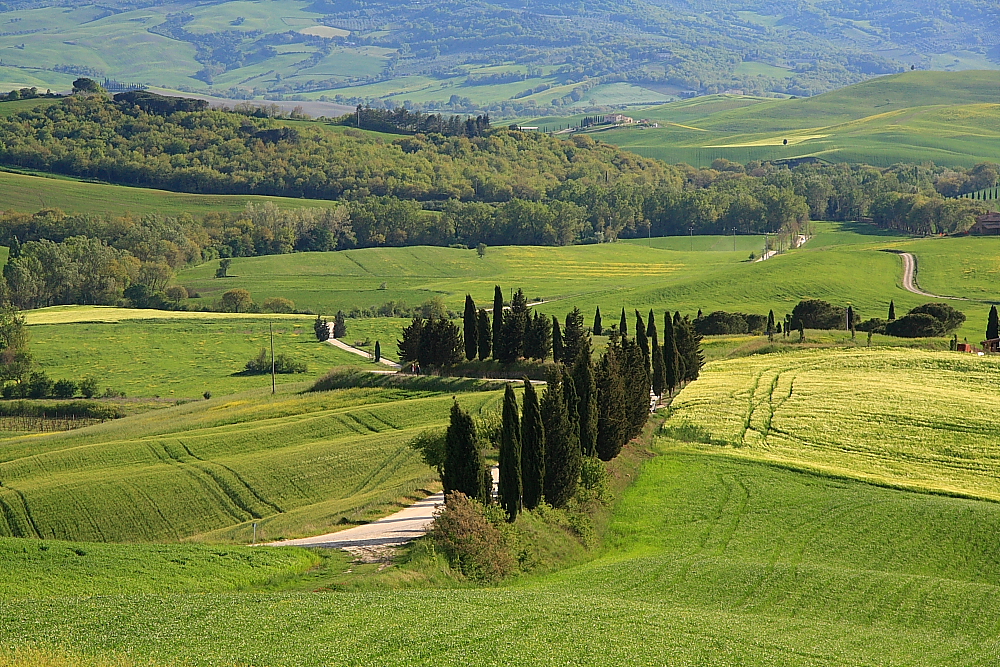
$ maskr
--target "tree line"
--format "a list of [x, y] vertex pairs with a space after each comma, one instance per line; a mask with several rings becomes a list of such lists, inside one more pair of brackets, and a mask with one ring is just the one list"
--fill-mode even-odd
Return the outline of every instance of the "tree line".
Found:
[[491, 121], [488, 114], [464, 118], [457, 115], [446, 117], [441, 114], [426, 114], [419, 112], [412, 112], [401, 106], [394, 109], [374, 109], [369, 106], [363, 106], [359, 104], [355, 112], [340, 117], [333, 122], [339, 125], [394, 134], [436, 133], [448, 137], [482, 137], [491, 129]]

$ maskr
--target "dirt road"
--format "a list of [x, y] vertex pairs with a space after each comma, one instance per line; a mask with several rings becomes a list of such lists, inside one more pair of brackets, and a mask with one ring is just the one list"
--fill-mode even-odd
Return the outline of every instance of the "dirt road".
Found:
[[923, 296], [938, 299], [963, 300], [970, 300], [962, 297], [944, 296], [930, 293], [920, 289], [916, 282], [917, 266], [916, 258], [912, 253], [904, 252], [888, 251], [895, 252], [900, 256], [903, 262], [903, 287], [909, 292]]

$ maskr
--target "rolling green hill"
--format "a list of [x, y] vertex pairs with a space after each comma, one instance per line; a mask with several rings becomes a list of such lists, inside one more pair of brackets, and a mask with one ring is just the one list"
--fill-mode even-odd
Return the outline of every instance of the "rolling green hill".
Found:
[[[260, 665], [321, 665], [340, 660], [349, 664], [424, 665], [690, 664], [735, 665], [990, 665], [996, 658], [1000, 573], [995, 533], [1000, 527], [998, 504], [976, 498], [994, 493], [992, 427], [982, 415], [999, 382], [996, 362], [952, 353], [906, 353], [878, 349], [849, 352], [811, 351], [713, 363], [703, 378], [682, 391], [652, 458], [616, 508], [605, 547], [591, 562], [487, 590], [408, 590], [287, 594], [206, 592], [146, 595], [128, 586], [121, 594], [92, 597], [8, 597], [0, 607], [0, 641], [52, 645], [79, 653], [207, 664], [238, 662], [250, 653]], [[754, 438], [739, 439], [747, 420]], [[61, 591], [58, 571], [48, 585]], [[767, 393], [777, 373], [777, 392]], [[928, 494], [900, 489], [922, 487]]]
[[995, 160], [1000, 148], [1000, 134], [995, 130], [1000, 113], [1000, 71], [966, 71], [962, 72], [912, 72], [875, 79], [810, 98], [785, 100], [723, 96], [697, 98], [641, 111], [641, 116], [662, 125], [657, 128], [630, 127], [595, 131], [595, 136], [646, 156], [673, 163], [684, 162], [705, 167], [719, 157], [741, 162], [812, 157], [829, 162], [858, 162], [886, 166], [899, 162], [932, 161], [941, 165], [970, 166], [979, 162]]
[[304, 386], [284, 387], [274, 396], [268, 389], [162, 409], [70, 432], [8, 439], [0, 452], [0, 535], [90, 541], [131, 542], [198, 540], [249, 543], [251, 523], [256, 521], [259, 540], [326, 533], [341, 525], [382, 515], [392, 504], [433, 482], [435, 474], [406, 443], [425, 428], [446, 425], [454, 393], [465, 408], [474, 411], [497, 402], [498, 392], [469, 393], [458, 380], [442, 387], [418, 380], [414, 388], [352, 389], [300, 394]]

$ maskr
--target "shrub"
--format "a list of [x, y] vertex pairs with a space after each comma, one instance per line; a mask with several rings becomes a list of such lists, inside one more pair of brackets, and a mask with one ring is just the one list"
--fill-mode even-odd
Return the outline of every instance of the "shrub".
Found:
[[966, 319], [966, 315], [946, 303], [936, 302], [932, 302], [914, 308], [908, 313], [912, 315], [921, 314], [927, 314], [938, 320], [942, 324], [943, 333], [950, 333], [962, 325]]
[[203, 397], [206, 401], [207, 400], [211, 399], [212, 395], [211, 391], [206, 391], [203, 393]]
[[594, 499], [605, 504], [610, 498], [610, 487], [609, 476], [605, 465], [599, 458], [592, 456], [585, 456], [582, 462], [580, 478], [580, 485], [578, 489], [578, 497], [583, 501]]
[[738, 334], [748, 333], [747, 321], [739, 314], [722, 311], [715, 311], [703, 317], [696, 318], [693, 323], [696, 331], [702, 335], [715, 335]]
[[495, 583], [516, 570], [516, 561], [502, 533], [487, 517], [486, 507], [458, 492], [447, 495], [445, 508], [436, 514], [430, 533], [437, 546], [447, 555], [451, 563], [467, 577], [481, 583]]
[[96, 380], [92, 378], [84, 378], [80, 383], [79, 388], [81, 395], [85, 398], [92, 398], [97, 394], [98, 388], [98, 384]]
[[168, 287], [165, 291], [165, 294], [167, 298], [175, 303], [179, 303], [179, 302], [189, 298], [189, 292], [185, 287], [177, 285]]
[[77, 387], [76, 383], [70, 380], [63, 379], [56, 382], [55, 383], [52, 390], [52, 395], [58, 398], [71, 398], [77, 393]]
[[[307, 363], [293, 359], [284, 354], [278, 354], [274, 359], [274, 372], [278, 374], [284, 374], [303, 373], [307, 372]], [[248, 374], [261, 374], [270, 373], [272, 369], [270, 356], [265, 348], [261, 348], [257, 355], [246, 363], [244, 372]]]
[[944, 326], [938, 318], [926, 313], [911, 313], [886, 324], [885, 333], [891, 336], [911, 338], [940, 336], [945, 333]]
[[27, 383], [27, 397], [36, 399], [49, 397], [52, 393], [53, 383], [44, 372], [33, 372], [30, 376]]
[[220, 309], [224, 312], [228, 312], [241, 313], [250, 312], [254, 305], [250, 293], [244, 289], [237, 288], [226, 292], [221, 296]]
[[846, 309], [818, 299], [805, 299], [795, 306], [792, 312], [792, 318], [793, 326], [808, 329], [846, 329]]
[[872, 318], [857, 324], [856, 329], [860, 331], [865, 332], [884, 334], [885, 333], [888, 322], [881, 318]]
[[282, 297], [271, 297], [266, 299], [265, 299], [262, 305], [262, 309], [264, 312], [275, 313], [294, 313], [295, 309], [295, 305], [292, 300]]

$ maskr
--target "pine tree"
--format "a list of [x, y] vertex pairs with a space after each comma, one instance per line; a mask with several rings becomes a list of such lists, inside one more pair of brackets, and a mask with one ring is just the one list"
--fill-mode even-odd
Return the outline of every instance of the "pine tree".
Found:
[[534, 509], [542, 500], [544, 488], [546, 439], [539, 401], [533, 385], [525, 378], [521, 427], [521, 463], [523, 507], [528, 510]]
[[581, 312], [578, 308], [574, 307], [571, 312], [566, 315], [565, 323], [565, 327], [563, 331], [563, 356], [562, 360], [567, 364], [573, 364], [580, 351], [586, 346], [589, 348], [589, 339], [584, 326], [583, 317]]
[[499, 353], [502, 347], [502, 333], [504, 317], [503, 298], [501, 287], [496, 284], [493, 305], [492, 336], [492, 345], [494, 358], [499, 358]]
[[521, 442], [521, 431], [516, 398], [511, 384], [509, 382], [505, 388], [502, 412], [502, 426], [498, 459], [499, 466], [498, 501], [506, 512], [509, 521], [513, 522], [522, 508]]
[[490, 356], [492, 352], [492, 335], [491, 326], [488, 313], [483, 308], [478, 311], [477, 323], [478, 337], [478, 354], [481, 361], [487, 360]]
[[460, 492], [471, 498], [484, 499], [486, 494], [483, 482], [483, 470], [485, 466], [483, 455], [478, 446], [474, 421], [455, 401], [452, 406], [449, 426], [446, 433], [446, 437], [443, 478], [445, 493]]
[[665, 381], [665, 387], [671, 395], [681, 382], [681, 377], [678, 365], [678, 358], [679, 356], [676, 344], [675, 329], [668, 310], [664, 315], [664, 333], [663, 358]]
[[603, 334], [602, 320], [599, 306], [597, 306], [592, 329], [594, 335], [599, 336]]
[[896, 318], [895, 313], [894, 300], [891, 300], [890, 303], [888, 313], [888, 321], [894, 321]]
[[620, 321], [619, 326], [619, 333], [622, 337], [626, 337], [628, 335], [628, 331], [627, 320], [624, 307], [622, 309]]
[[465, 307], [463, 320], [464, 328], [464, 344], [465, 356], [467, 360], [471, 361], [476, 359], [478, 351], [479, 335], [478, 316], [475, 304], [470, 294], [466, 294]]
[[562, 362], [564, 359], [564, 353], [563, 340], [558, 319], [553, 315], [552, 322], [552, 348], [553, 360], [556, 362]]
[[595, 380], [597, 391], [598, 423], [597, 430], [596, 452], [601, 460], [609, 461], [616, 457], [627, 440], [626, 409], [625, 387], [620, 364], [621, 349], [618, 342], [612, 342], [596, 367]]
[[376, 340], [375, 344], [374, 355], [374, 360], [377, 364], [381, 359], [381, 351], [380, 342]]
[[573, 378], [579, 401], [579, 439], [582, 453], [587, 456], [594, 456], [596, 451], [598, 420], [597, 393], [594, 371], [591, 358], [591, 352], [588, 345], [577, 357], [573, 367]]
[[648, 375], [650, 363], [650, 352], [649, 341], [647, 337], [645, 324], [638, 310], [635, 310], [636, 322], [636, 329], [635, 340], [643, 356]]
[[998, 313], [996, 305], [993, 305], [989, 311], [988, 320], [986, 331], [986, 340], [994, 340], [1000, 337], [1000, 320], [998, 320]]
[[566, 405], [562, 372], [558, 367], [549, 373], [546, 388], [541, 401], [541, 411], [543, 419], [545, 436], [545, 464], [544, 495], [545, 501], [556, 507], [564, 507], [575, 492], [578, 481], [581, 458], [579, 442], [572, 442], [572, 428]]

